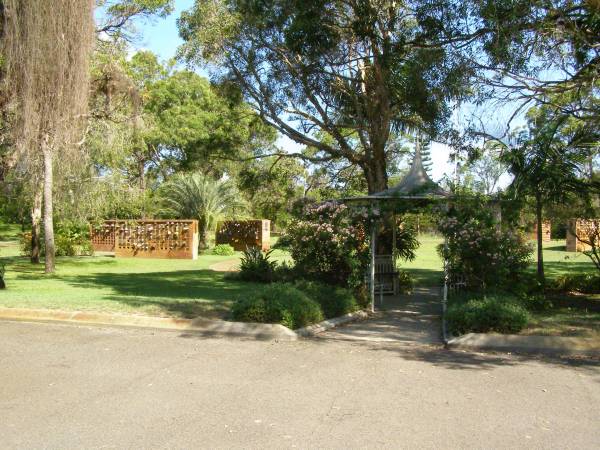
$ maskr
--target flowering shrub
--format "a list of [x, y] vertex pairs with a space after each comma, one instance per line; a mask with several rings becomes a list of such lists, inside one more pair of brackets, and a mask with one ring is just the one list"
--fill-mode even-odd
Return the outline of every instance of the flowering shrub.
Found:
[[487, 289], [492, 288], [509, 289], [518, 285], [522, 280], [531, 258], [532, 248], [526, 242], [522, 234], [512, 230], [501, 230], [496, 228], [491, 220], [487, 211], [481, 209], [478, 213], [456, 217], [448, 217], [441, 220], [438, 228], [447, 237], [447, 247], [440, 245], [439, 252], [448, 262], [448, 267], [451, 277], [463, 277], [468, 288], [475, 289]]
[[369, 211], [365, 208], [351, 209], [344, 205], [337, 202], [327, 202], [317, 205], [308, 205], [304, 207], [301, 219], [293, 221], [289, 226], [285, 235], [281, 240], [283, 245], [287, 246], [295, 263], [295, 269], [299, 275], [309, 279], [317, 280], [330, 284], [355, 287], [362, 282], [364, 274], [369, 262], [369, 246], [365, 227], [370, 217], [378, 215], [378, 210]]

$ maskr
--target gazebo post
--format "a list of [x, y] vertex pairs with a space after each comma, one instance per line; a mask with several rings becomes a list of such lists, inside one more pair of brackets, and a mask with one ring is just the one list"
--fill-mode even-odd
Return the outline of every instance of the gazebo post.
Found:
[[373, 221], [372, 223], [370, 248], [371, 252], [370, 273], [370, 286], [371, 308], [371, 312], [375, 312], [375, 263], [376, 241], [376, 237], [377, 221]]

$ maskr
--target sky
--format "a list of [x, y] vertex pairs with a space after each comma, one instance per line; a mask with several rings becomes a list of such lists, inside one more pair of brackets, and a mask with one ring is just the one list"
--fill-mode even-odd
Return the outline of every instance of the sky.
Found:
[[[176, 20], [180, 16], [181, 12], [193, 6], [194, 0], [175, 0], [175, 9], [171, 15], [164, 19], [156, 19], [143, 23], [138, 23], [137, 28], [141, 37], [132, 46], [137, 50], [150, 50], [157, 54], [162, 60], [167, 60], [175, 56], [176, 51], [178, 47], [182, 42], [178, 34]], [[431, 146], [431, 155], [432, 161], [431, 174], [433, 181], [439, 181], [446, 176], [452, 178], [455, 168], [449, 157], [451, 150], [448, 146], [440, 143], [433, 142]], [[288, 152], [296, 152], [300, 150], [301, 146], [285, 136], [281, 136], [278, 141], [279, 146]], [[201, 74], [206, 76], [205, 72], [199, 71]], [[501, 185], [507, 185], [505, 180]]]

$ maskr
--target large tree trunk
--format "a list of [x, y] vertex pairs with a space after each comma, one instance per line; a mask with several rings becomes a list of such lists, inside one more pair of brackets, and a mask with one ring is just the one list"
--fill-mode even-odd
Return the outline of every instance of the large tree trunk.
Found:
[[537, 227], [536, 231], [537, 243], [537, 277], [539, 282], [543, 287], [545, 284], [545, 279], [543, 259], [543, 247], [542, 212], [542, 203], [541, 194], [537, 193], [536, 196], [536, 213]]
[[54, 273], [55, 269], [55, 245], [54, 240], [53, 217], [53, 153], [45, 138], [42, 149], [44, 166], [44, 184], [43, 189], [44, 203], [44, 207], [43, 211], [44, 217], [45, 259], [45, 273]]
[[31, 210], [31, 250], [30, 259], [32, 263], [37, 264], [40, 262], [41, 246], [41, 222], [42, 210], [43, 188], [43, 183], [36, 182], [34, 186], [34, 195], [33, 204]]
[[365, 177], [367, 181], [368, 193], [373, 194], [388, 189], [387, 165], [384, 153], [377, 155], [366, 162], [362, 167]]

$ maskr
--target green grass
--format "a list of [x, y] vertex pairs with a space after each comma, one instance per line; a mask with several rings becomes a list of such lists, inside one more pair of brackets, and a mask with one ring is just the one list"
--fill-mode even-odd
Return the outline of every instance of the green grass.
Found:
[[21, 229], [20, 225], [14, 224], [10, 224], [0, 223], [0, 241], [15, 241], [19, 239], [21, 233]]
[[439, 244], [443, 242], [443, 238], [437, 236], [427, 235], [418, 236], [420, 245], [416, 252], [416, 258], [412, 261], [399, 261], [399, 265], [400, 269], [405, 270], [410, 274], [414, 281], [414, 286], [437, 286], [442, 283], [443, 273], [443, 264], [442, 260], [439, 256], [436, 249]]
[[230, 256], [202, 255], [196, 260], [179, 260], [116, 258], [109, 256], [79, 257], [58, 258], [56, 275], [43, 274], [43, 264], [33, 265], [25, 257], [18, 256], [18, 247], [14, 244], [0, 248], [0, 262], [6, 263], [6, 290], [0, 292], [0, 306], [11, 307], [75, 310], [91, 310], [105, 312], [138, 313], [164, 316], [187, 317], [203, 316], [210, 317], [226, 317], [233, 300], [261, 288], [258, 284], [224, 279], [225, 274], [208, 269], [212, 264], [234, 258]]
[[[0, 292], [0, 306], [8, 307], [38, 308], [148, 314], [164, 316], [187, 317], [201, 316], [212, 317], [227, 317], [231, 306], [235, 299], [261, 289], [261, 285], [225, 278], [225, 273], [211, 270], [210, 266], [219, 262], [239, 260], [242, 253], [238, 252], [233, 256], [201, 255], [198, 260], [175, 260], [120, 258], [105, 256], [58, 258], [56, 274], [50, 276], [43, 274], [43, 265], [33, 265], [25, 258], [20, 256], [17, 241], [20, 230], [19, 226], [0, 224], [0, 234], [5, 242], [0, 242], [0, 262], [6, 264], [6, 290]], [[441, 284], [442, 264], [435, 247], [443, 241], [440, 237], [424, 235], [419, 238], [421, 243], [415, 261], [399, 263], [414, 277], [416, 286], [434, 286]], [[564, 252], [564, 242], [554, 241], [545, 245], [546, 270], [549, 279], [565, 273], [577, 273], [594, 270], [592, 264], [585, 255]], [[557, 312], [536, 316], [534, 326], [548, 324], [567, 327], [574, 315], [565, 306]], [[288, 253], [276, 249], [271, 256], [278, 262], [291, 261]], [[599, 317], [588, 315], [577, 320], [597, 322]], [[559, 319], [564, 312], [565, 320]], [[531, 271], [536, 270], [532, 263]]]
[[529, 326], [520, 334], [533, 335], [573, 336], [600, 339], [600, 295], [575, 296], [567, 295], [553, 298], [554, 307], [545, 311], [531, 313]]

